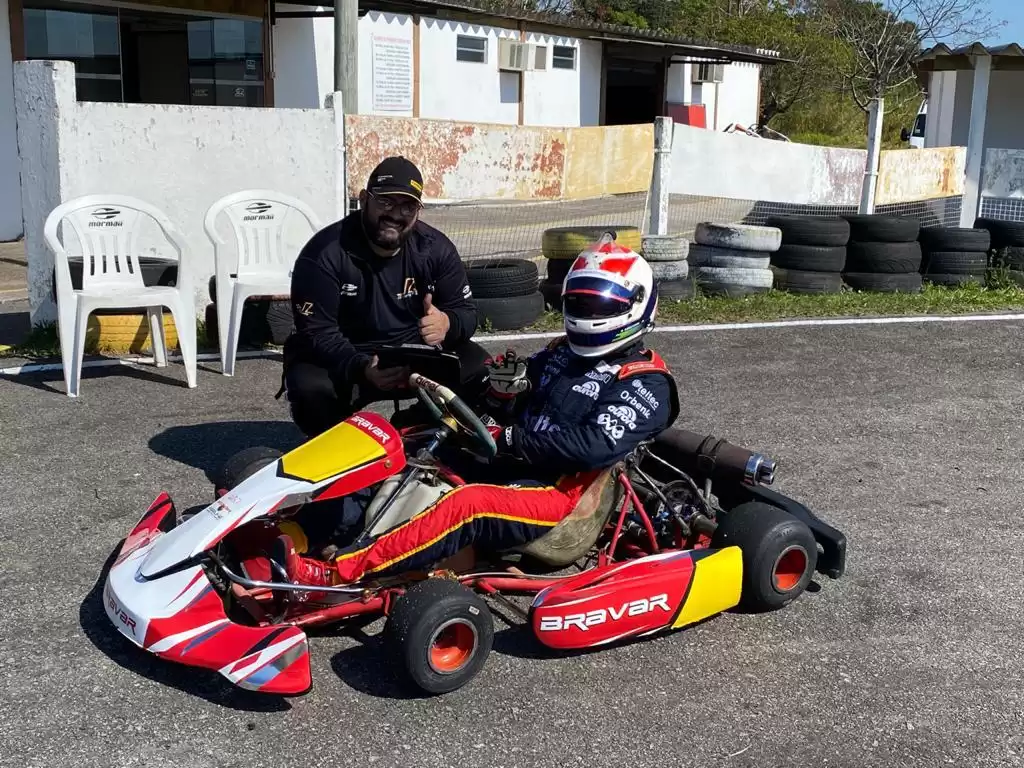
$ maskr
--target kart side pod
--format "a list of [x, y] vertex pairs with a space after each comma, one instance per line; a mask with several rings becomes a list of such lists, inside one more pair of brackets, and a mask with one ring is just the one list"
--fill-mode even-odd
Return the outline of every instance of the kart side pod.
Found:
[[623, 562], [613, 563], [583, 573], [538, 593], [530, 608], [530, 621], [534, 634], [546, 646], [559, 649], [577, 649], [597, 646], [627, 638], [652, 634], [661, 630], [677, 629], [723, 612], [737, 605], [741, 597], [743, 564], [740, 547], [731, 546], [726, 548], [666, 552]]

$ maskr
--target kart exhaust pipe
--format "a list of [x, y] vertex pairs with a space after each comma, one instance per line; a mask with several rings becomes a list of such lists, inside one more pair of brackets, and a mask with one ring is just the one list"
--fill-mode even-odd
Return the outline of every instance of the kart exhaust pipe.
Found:
[[710, 435], [703, 436], [687, 430], [672, 429], [659, 436], [651, 447], [651, 453], [692, 476], [717, 482], [771, 485], [774, 481], [776, 462], [760, 453], [753, 452]]

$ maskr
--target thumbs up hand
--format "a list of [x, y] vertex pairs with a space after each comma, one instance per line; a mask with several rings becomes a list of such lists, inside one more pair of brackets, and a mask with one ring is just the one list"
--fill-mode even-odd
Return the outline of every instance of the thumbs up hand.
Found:
[[425, 344], [434, 345], [440, 344], [445, 337], [450, 327], [450, 320], [447, 314], [438, 309], [433, 305], [431, 293], [427, 293], [424, 298], [424, 315], [419, 321], [419, 329]]

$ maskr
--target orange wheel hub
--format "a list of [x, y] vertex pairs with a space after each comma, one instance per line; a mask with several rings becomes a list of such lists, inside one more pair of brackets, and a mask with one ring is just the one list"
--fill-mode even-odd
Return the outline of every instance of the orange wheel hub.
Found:
[[787, 592], [795, 588], [800, 581], [807, 567], [808, 561], [807, 554], [801, 546], [791, 546], [782, 552], [776, 562], [772, 572], [773, 584], [775, 589], [781, 592]]
[[478, 642], [477, 633], [474, 626], [465, 620], [455, 619], [441, 626], [435, 633], [430, 644], [429, 653], [430, 666], [437, 672], [443, 674], [449, 674], [457, 671], [467, 663], [475, 652]]

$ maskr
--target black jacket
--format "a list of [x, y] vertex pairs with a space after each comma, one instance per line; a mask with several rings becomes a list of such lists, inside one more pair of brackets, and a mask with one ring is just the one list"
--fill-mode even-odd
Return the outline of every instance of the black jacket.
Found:
[[296, 331], [285, 343], [286, 360], [311, 362], [323, 366], [342, 379], [353, 381], [371, 356], [370, 351], [381, 344], [423, 343], [418, 327], [426, 294], [431, 292], [433, 305], [448, 315], [451, 327], [442, 344], [447, 349], [469, 340], [477, 329], [478, 320], [464, 266], [455, 246], [443, 233], [421, 221], [416, 224], [400, 253], [388, 259], [374, 255], [362, 228], [361, 213], [357, 211], [318, 232], [302, 249], [292, 270], [291, 297]]

